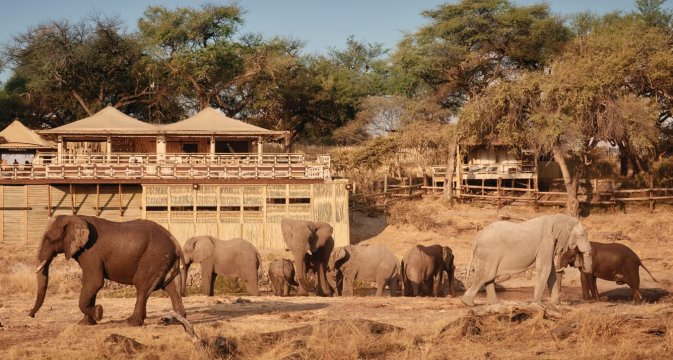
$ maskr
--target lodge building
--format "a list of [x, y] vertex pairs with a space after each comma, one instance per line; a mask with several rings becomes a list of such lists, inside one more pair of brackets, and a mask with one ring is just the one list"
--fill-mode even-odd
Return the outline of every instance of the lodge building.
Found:
[[62, 214], [93, 215], [116, 221], [150, 219], [164, 226], [181, 242], [194, 235], [209, 234], [224, 239], [242, 237], [249, 240], [259, 249], [284, 250], [285, 246], [280, 229], [280, 220], [285, 217], [328, 222], [333, 225], [336, 246], [349, 245], [348, 196], [346, 180], [332, 180], [330, 172], [330, 159], [328, 155], [312, 156], [296, 153], [271, 154], [263, 152], [263, 143], [283, 140], [287, 133], [264, 129], [228, 117], [215, 109], [207, 108], [190, 118], [169, 125], [154, 125], [137, 120], [112, 107], [107, 107], [94, 115], [53, 129], [32, 131], [16, 121], [0, 133], [0, 152], [3, 161], [0, 175], [0, 242], [39, 244], [46, 221], [52, 216]]

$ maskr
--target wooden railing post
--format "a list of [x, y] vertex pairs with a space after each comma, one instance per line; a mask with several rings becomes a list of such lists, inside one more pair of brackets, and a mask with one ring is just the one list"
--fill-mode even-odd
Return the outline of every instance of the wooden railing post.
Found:
[[650, 211], [652, 214], [654, 211], [655, 203], [655, 199], [653, 198], [654, 186], [654, 177], [652, 176], [650, 180], [650, 185], [648, 193], [649, 197], [649, 201]]
[[502, 178], [500, 177], [498, 177], [497, 182], [497, 209], [500, 209], [501, 207], [501, 182]]

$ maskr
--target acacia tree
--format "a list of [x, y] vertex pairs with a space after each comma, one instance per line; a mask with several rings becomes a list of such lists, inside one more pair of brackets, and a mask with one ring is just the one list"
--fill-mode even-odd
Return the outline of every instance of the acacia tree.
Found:
[[659, 124], [662, 108], [666, 103], [673, 74], [673, 64], [665, 51], [666, 38], [660, 29], [646, 26], [627, 18], [614, 23], [607, 24], [584, 37], [576, 38], [558, 60], [554, 61], [547, 71], [529, 71], [510, 81], [503, 81], [490, 87], [479, 96], [470, 100], [461, 113], [461, 129], [468, 136], [484, 139], [495, 138], [535, 149], [539, 153], [551, 153], [561, 169], [568, 196], [567, 211], [576, 217], [580, 211], [577, 197], [578, 181], [593, 149], [602, 141], [624, 148], [643, 159], [653, 157], [661, 135]]
[[30, 113], [26, 120], [54, 126], [94, 113], [107, 105], [124, 108], [129, 112], [137, 111], [137, 117], [145, 117], [147, 105], [157, 103], [158, 95], [151, 86], [156, 77], [150, 59], [144, 53], [141, 45], [134, 36], [124, 32], [118, 20], [99, 17], [73, 24], [66, 21], [56, 21], [44, 23], [14, 37], [11, 43], [4, 48], [4, 55], [13, 72], [10, 82], [14, 84], [12, 91], [20, 95]]

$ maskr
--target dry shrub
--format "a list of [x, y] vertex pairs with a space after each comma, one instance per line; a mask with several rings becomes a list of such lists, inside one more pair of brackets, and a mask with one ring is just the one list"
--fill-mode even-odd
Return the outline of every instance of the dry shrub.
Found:
[[452, 225], [453, 222], [450, 218], [442, 216], [442, 213], [446, 213], [447, 207], [439, 200], [424, 199], [419, 201], [400, 201], [392, 204], [388, 209], [388, 224], [393, 225], [410, 225], [415, 227], [421, 231], [426, 231], [439, 229], [443, 227]]

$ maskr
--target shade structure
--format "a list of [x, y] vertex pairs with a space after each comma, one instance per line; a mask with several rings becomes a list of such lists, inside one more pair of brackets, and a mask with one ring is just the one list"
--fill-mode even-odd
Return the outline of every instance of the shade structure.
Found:
[[26, 127], [18, 120], [14, 120], [10, 125], [0, 132], [0, 149], [13, 150], [40, 150], [55, 149], [56, 145], [52, 142], [45, 140], [32, 130], [31, 130]]
[[161, 131], [158, 126], [141, 121], [125, 114], [113, 107], [109, 106], [91, 116], [53, 129], [41, 131], [41, 133], [48, 134], [100, 134], [104, 133], [125, 135], [144, 134], [155, 134]]
[[260, 136], [266, 138], [282, 138], [286, 132], [280, 131], [274, 131], [255, 126], [229, 117], [218, 110], [208, 107], [191, 117], [175, 123], [162, 126], [162, 130], [168, 135], [192, 134], [197, 135], [232, 135], [244, 137], [252, 136], [256, 137]]

